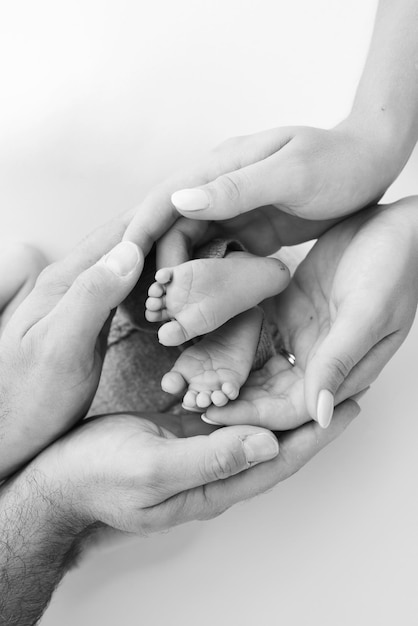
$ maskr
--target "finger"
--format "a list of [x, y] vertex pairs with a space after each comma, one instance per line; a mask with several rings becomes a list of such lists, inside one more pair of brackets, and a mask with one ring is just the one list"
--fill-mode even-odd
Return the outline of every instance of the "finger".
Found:
[[164, 441], [165, 445], [154, 453], [154, 462], [158, 470], [158, 480], [164, 485], [167, 496], [218, 480], [223, 480], [261, 462], [272, 459], [278, 454], [279, 448], [276, 437], [270, 432], [261, 428], [244, 426], [236, 426], [217, 430], [208, 436], [199, 436], [186, 439], [172, 439]]
[[189, 261], [192, 257], [193, 250], [196, 246], [209, 240], [214, 229], [212, 225], [204, 221], [197, 221], [183, 218], [179, 218], [167, 233], [163, 235], [157, 243], [157, 269], [165, 267], [172, 267]]
[[298, 197], [299, 192], [305, 185], [306, 174], [304, 172], [305, 165], [292, 158], [290, 144], [288, 144], [278, 152], [260, 161], [221, 175], [214, 181], [196, 188], [180, 190], [174, 193], [171, 199], [173, 204], [181, 214], [189, 218], [209, 220], [221, 220], [235, 217], [259, 207], [274, 204], [280, 204], [284, 208]]
[[171, 196], [180, 186], [204, 184], [216, 177], [221, 171], [221, 163], [219, 159], [207, 158], [197, 167], [185, 174], [180, 174], [168, 180], [163, 184], [151, 191], [135, 210], [134, 215], [126, 229], [123, 239], [134, 242], [140, 247], [146, 256], [153, 246], [173, 225], [180, 216], [177, 210], [171, 202]]
[[137, 281], [142, 267], [142, 256], [137, 246], [130, 242], [121, 242], [103, 258], [79, 275], [70, 288], [47, 317], [45, 321], [49, 329], [56, 329], [56, 348], [58, 352], [66, 346], [78, 354], [88, 352], [94, 349], [97, 339], [112, 310], [118, 306], [127, 296], [133, 288]]
[[156, 241], [169, 229], [179, 216], [176, 206], [172, 202], [171, 198], [173, 193], [182, 188], [204, 185], [213, 181], [222, 175], [267, 158], [287, 143], [294, 134], [295, 130], [290, 128], [278, 128], [265, 131], [252, 135], [234, 138], [226, 141], [213, 151], [195, 167], [185, 174], [174, 176], [149, 194], [137, 209], [135, 216], [127, 228], [124, 239], [133, 241], [139, 245], [146, 255]]
[[13, 313], [34, 287], [37, 278], [42, 269], [46, 266], [47, 261], [39, 250], [29, 245], [20, 243], [16, 243], [3, 249], [0, 255], [0, 305], [1, 325], [5, 325]]
[[352, 308], [344, 310], [340, 310], [335, 321], [328, 333], [309, 356], [305, 373], [305, 399], [308, 412], [311, 418], [316, 420], [324, 428], [328, 427], [332, 419], [335, 402], [335, 394], [358, 362], [365, 356], [380, 339], [376, 331], [377, 326], [371, 312]]
[[211, 483], [202, 488], [197, 488], [179, 494], [154, 507], [147, 510], [149, 527], [154, 530], [162, 530], [177, 524], [198, 519], [210, 519], [222, 513], [236, 503], [249, 499], [266, 491], [294, 474], [319, 452], [341, 434], [359, 413], [360, 409], [356, 402], [348, 400], [336, 408], [334, 419], [329, 428], [325, 430], [313, 421], [295, 430], [279, 436], [280, 453], [276, 458], [229, 478]]
[[[223, 407], [210, 406], [201, 418], [207, 423], [217, 425], [252, 424], [273, 430], [285, 430], [292, 429], [307, 422], [310, 418], [307, 413], [304, 397], [304, 382], [302, 378], [291, 384], [285, 392], [281, 387], [276, 393], [273, 387], [269, 386], [267, 394], [260, 394], [254, 391], [254, 386], [242, 387], [239, 398]], [[283, 370], [285, 374], [290, 364], [283, 364]]]
[[[53, 268], [55, 273], [59, 280], [65, 280], [69, 286], [81, 272], [90, 267], [98, 261], [121, 241], [126, 228], [133, 216], [133, 210], [130, 210], [101, 225], [84, 238], [61, 260], [54, 264]], [[53, 272], [46, 276], [49, 281], [54, 278]]]

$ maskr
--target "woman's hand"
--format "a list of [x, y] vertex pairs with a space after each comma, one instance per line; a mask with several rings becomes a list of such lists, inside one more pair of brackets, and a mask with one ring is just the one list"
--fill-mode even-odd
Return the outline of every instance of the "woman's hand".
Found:
[[218, 515], [234, 504], [263, 492], [293, 474], [343, 431], [360, 410], [355, 402], [348, 401], [338, 408], [332, 427], [325, 432], [313, 422], [280, 437], [279, 444], [273, 434], [263, 429], [251, 426], [236, 426], [214, 430], [200, 422], [201, 434], [184, 438], [185, 431], [195, 430], [200, 421], [168, 415], [149, 415], [150, 420], [131, 414], [110, 415], [91, 419], [51, 446], [35, 459], [31, 466], [56, 511], [61, 511], [65, 521], [73, 519], [86, 525], [101, 522], [120, 530], [144, 535], [196, 519], [207, 519]]
[[251, 375], [237, 400], [222, 408], [209, 407], [206, 418], [221, 424], [250, 423], [274, 429], [292, 428], [312, 418], [326, 428], [331, 419], [334, 405], [362, 391], [372, 383], [406, 337], [414, 319], [418, 298], [418, 197], [411, 197], [389, 205], [366, 210], [336, 226], [320, 238], [296, 272], [287, 290], [276, 297], [268, 313], [278, 326], [285, 348], [296, 355], [296, 364], [293, 368], [283, 356], [273, 357], [262, 370]]
[[[135, 242], [147, 253], [152, 245], [174, 224], [178, 217], [176, 209], [186, 217], [209, 222], [221, 220], [220, 228], [243, 241], [249, 250], [257, 254], [270, 254], [280, 247], [316, 238], [342, 217], [378, 200], [396, 177], [404, 164], [404, 159], [396, 158], [388, 148], [386, 135], [379, 137], [375, 130], [369, 131], [356, 121], [349, 118], [332, 130], [303, 127], [290, 127], [273, 129], [247, 136], [234, 138], [223, 143], [187, 174], [175, 176], [154, 190], [139, 207], [124, 237]], [[178, 259], [174, 258], [168, 265], [175, 265]]]
[[[108, 325], [112, 310], [119, 305], [133, 288], [141, 272], [143, 259], [137, 246], [131, 243], [119, 244], [130, 216], [126, 216], [109, 223], [89, 236], [65, 259], [46, 268], [39, 277], [33, 290], [22, 302], [4, 328], [0, 341], [0, 448], [0, 478], [5, 477], [31, 458], [86, 414], [98, 385], [105, 349]], [[9, 272], [12, 276], [16, 268], [9, 265]]]

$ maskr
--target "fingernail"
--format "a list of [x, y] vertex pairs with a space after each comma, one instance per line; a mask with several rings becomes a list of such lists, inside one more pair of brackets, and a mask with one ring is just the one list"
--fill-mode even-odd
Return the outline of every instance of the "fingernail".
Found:
[[171, 197], [172, 204], [180, 211], [196, 211], [205, 209], [209, 207], [209, 197], [207, 193], [200, 189], [186, 189], [175, 192]]
[[333, 415], [334, 409], [334, 396], [328, 389], [324, 389], [319, 392], [317, 406], [317, 420], [320, 426], [324, 429], [328, 427], [331, 421]]
[[213, 425], [214, 425], [218, 426], [223, 425], [218, 422], [211, 420], [205, 415], [207, 414], [201, 414], [201, 420], [208, 424]]
[[118, 276], [125, 277], [131, 273], [138, 265], [140, 258], [138, 246], [132, 242], [126, 241], [120, 243], [116, 246], [103, 258], [106, 265], [112, 272]]
[[279, 451], [279, 447], [277, 439], [267, 434], [261, 433], [262, 434], [251, 435], [243, 440], [243, 445], [247, 460], [250, 464], [266, 461], [275, 458]]
[[356, 394], [355, 393], [352, 397], [351, 395], [351, 399], [357, 402], [369, 391], [370, 387], [371, 386], [369, 386], [364, 389]]

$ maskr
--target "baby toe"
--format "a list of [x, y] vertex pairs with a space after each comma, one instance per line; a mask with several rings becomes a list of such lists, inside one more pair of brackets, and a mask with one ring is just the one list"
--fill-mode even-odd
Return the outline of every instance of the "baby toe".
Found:
[[155, 276], [155, 280], [159, 283], [164, 284], [168, 283], [172, 280], [173, 276], [173, 269], [171, 268], [162, 268], [156, 272]]
[[159, 283], [155, 282], [149, 287], [148, 292], [148, 296], [158, 298], [160, 298], [164, 295], [165, 291], [164, 286]]
[[187, 384], [183, 377], [179, 372], [175, 371], [170, 371], [164, 375], [161, 381], [161, 386], [164, 391], [171, 394], [176, 395], [183, 393], [187, 385]]
[[227, 382], [222, 385], [222, 390], [225, 395], [231, 400], [235, 400], [238, 397], [239, 393], [239, 388], [237, 384], [231, 382]]
[[214, 405], [220, 407], [224, 406], [228, 403], [229, 399], [221, 390], [215, 390], [211, 395], [211, 400]]
[[164, 308], [164, 302], [163, 298], [155, 297], [148, 297], [145, 303], [145, 306], [147, 310], [152, 311], [159, 311]]
[[188, 390], [184, 396], [183, 398], [182, 405], [186, 410], [196, 411], [198, 410], [196, 402], [197, 392], [190, 390]]
[[158, 337], [161, 344], [167, 346], [176, 346], [180, 345], [189, 339], [184, 330], [182, 326], [176, 320], [172, 320], [161, 327], [158, 332]]
[[160, 311], [153, 311], [145, 310], [145, 317], [148, 322], [153, 322], [151, 323], [159, 322], [163, 321], [162, 316], [162, 312]]
[[211, 404], [211, 397], [209, 393], [207, 392], [200, 392], [199, 394], [198, 392], [196, 399], [196, 403], [198, 407], [203, 409], [209, 407]]

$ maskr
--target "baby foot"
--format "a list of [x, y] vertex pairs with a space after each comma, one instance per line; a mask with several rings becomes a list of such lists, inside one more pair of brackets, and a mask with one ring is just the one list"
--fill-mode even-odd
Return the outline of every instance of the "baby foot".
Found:
[[245, 252], [234, 252], [222, 259], [199, 259], [190, 261], [172, 268], [164, 268], [156, 271], [156, 282], [151, 285], [146, 303], [146, 319], [151, 322], [168, 322], [159, 329], [158, 337], [161, 343], [167, 346], [179, 345], [195, 337], [209, 332], [221, 326], [227, 321], [242, 312], [252, 308], [262, 301], [282, 291], [289, 283], [290, 275], [286, 266], [279, 259], [255, 256]]
[[167, 392], [176, 395], [186, 392], [183, 398], [183, 408], [194, 411], [207, 408], [212, 404], [219, 407], [226, 405], [229, 400], [235, 400], [238, 396], [241, 387], [247, 379], [252, 367], [258, 344], [263, 315], [259, 308], [252, 308], [227, 322], [217, 330], [207, 335], [199, 342], [187, 348], [177, 360], [171, 371], [164, 375], [161, 382], [162, 389]]

